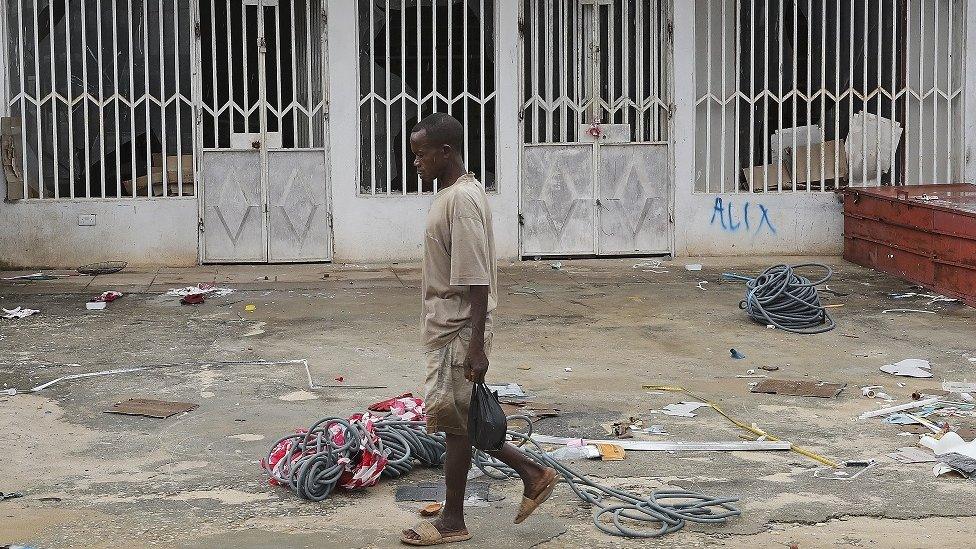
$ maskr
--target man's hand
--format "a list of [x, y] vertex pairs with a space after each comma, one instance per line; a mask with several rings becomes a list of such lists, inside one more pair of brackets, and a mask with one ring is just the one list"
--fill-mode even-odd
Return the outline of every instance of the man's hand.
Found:
[[465, 360], [465, 378], [474, 383], [483, 383], [489, 366], [489, 362], [483, 345], [479, 345], [471, 344], [469, 348], [467, 356]]

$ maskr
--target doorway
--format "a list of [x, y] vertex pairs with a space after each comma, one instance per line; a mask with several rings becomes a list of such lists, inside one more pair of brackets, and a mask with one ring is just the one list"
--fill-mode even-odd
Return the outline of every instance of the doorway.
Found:
[[201, 0], [197, 38], [201, 88], [200, 112], [197, 127], [202, 145], [200, 227], [203, 262], [302, 262], [331, 260], [331, 219], [327, 181], [325, 66], [325, 0]]

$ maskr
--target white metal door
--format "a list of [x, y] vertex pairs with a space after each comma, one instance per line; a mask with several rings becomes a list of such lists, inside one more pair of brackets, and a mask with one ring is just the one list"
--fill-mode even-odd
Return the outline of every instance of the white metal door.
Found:
[[[267, 262], [326, 261], [331, 258], [331, 220], [328, 203], [325, 130], [327, 116], [324, 79], [325, 44], [323, 0], [216, 0], [199, 2], [200, 31], [197, 42], [201, 69], [201, 115], [197, 121], [203, 147], [201, 224], [204, 262]], [[249, 213], [238, 226], [225, 221], [243, 208]]]
[[546, 254], [558, 249], [561, 253], [585, 255], [596, 253], [596, 244], [593, 234], [595, 219], [593, 204], [593, 180], [592, 145], [547, 145], [526, 147], [523, 153], [521, 214], [523, 242], [523, 253], [527, 255]]
[[669, 253], [671, 240], [669, 139], [670, 101], [670, 0], [523, 0], [520, 17], [523, 57], [522, 149], [520, 214], [522, 255], [603, 255]]
[[207, 260], [215, 262], [261, 262], [267, 260], [267, 249], [263, 235], [264, 231], [265, 216], [259, 155], [248, 151], [206, 151], [204, 155], [201, 176], [204, 182], [202, 197], [204, 208], [205, 229], [203, 233], [203, 244]]
[[598, 150], [598, 172], [599, 252], [604, 254], [668, 253], [670, 246], [669, 235], [668, 146], [663, 144], [614, 144], [600, 146]]

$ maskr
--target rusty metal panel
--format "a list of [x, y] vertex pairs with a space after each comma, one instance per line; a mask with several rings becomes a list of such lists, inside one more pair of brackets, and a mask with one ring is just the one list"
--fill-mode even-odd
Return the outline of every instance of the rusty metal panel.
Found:
[[916, 283], [941, 293], [961, 299], [970, 305], [976, 306], [976, 186], [966, 184], [928, 185], [909, 187], [888, 187], [844, 190], [845, 242], [844, 257], [848, 260]]

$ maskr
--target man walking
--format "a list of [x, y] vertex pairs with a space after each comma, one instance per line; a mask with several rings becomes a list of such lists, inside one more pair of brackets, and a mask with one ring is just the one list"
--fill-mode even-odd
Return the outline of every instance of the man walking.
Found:
[[[466, 168], [463, 159], [463, 126], [448, 114], [436, 113], [420, 121], [411, 132], [410, 144], [418, 174], [424, 182], [438, 181], [438, 190], [427, 217], [423, 266], [423, 339], [427, 365], [425, 389], [428, 432], [445, 432], [447, 449], [445, 463], [446, 501], [440, 517], [434, 521], [425, 521], [402, 533], [401, 541], [411, 545], [434, 545], [471, 539], [464, 520], [463, 500], [472, 451], [467, 430], [468, 412], [473, 382], [482, 382], [489, 367], [488, 355], [492, 340], [491, 314], [497, 303], [496, 265], [491, 213], [484, 188]], [[513, 468], [524, 482], [523, 499], [514, 522], [520, 523], [549, 497], [558, 480], [556, 470], [538, 465], [509, 443], [490, 454]]]

